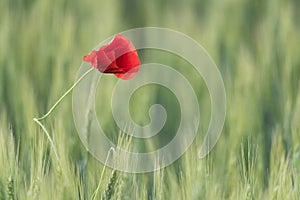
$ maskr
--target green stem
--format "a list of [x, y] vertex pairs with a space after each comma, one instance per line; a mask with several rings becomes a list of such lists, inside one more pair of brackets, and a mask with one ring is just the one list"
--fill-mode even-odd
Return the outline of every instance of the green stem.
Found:
[[103, 178], [105, 172], [108, 159], [110, 155], [111, 151], [115, 152], [115, 149], [112, 147], [111, 147], [108, 152], [108, 156], [107, 154], [106, 160], [103, 167], [100, 178], [98, 185], [91, 198], [91, 200], [95, 200], [99, 192], [100, 188]]
[[34, 118], [34, 120], [42, 129], [45, 133], [47, 137], [50, 142], [50, 144], [52, 148], [56, 158], [58, 162], [60, 168], [61, 168], [61, 164], [60, 160], [58, 156], [58, 154], [54, 145], [54, 143], [49, 134], [47, 130], [43, 125], [38, 119]]
[[78, 85], [80, 81], [90, 73], [95, 68], [92, 68], [87, 71], [73, 84], [69, 90], [65, 92], [61, 98], [55, 103], [45, 115], [39, 118], [34, 118], [33, 120], [41, 127], [43, 131], [46, 135], [49, 141], [56, 158], [58, 162], [58, 164], [61, 170], [62, 170], [62, 166], [56, 149], [53, 141], [50, 136], [50, 135], [45, 127], [40, 121], [48, 117], [52, 112], [67, 95]]
[[75, 87], [78, 85], [81, 80], [93, 70], [96, 68], [92, 68], [87, 71], [74, 83], [69, 90], [65, 92], [63, 96], [61, 96], [61, 97], [50, 109], [45, 115], [39, 118], [34, 118], [35, 122], [36, 120], [40, 121], [44, 119], [50, 115], [51, 113], [59, 104], [74, 88]]

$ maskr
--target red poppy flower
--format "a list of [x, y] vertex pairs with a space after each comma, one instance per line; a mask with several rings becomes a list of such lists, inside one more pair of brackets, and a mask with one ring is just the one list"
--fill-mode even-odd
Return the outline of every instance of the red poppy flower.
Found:
[[138, 72], [140, 65], [140, 61], [136, 49], [130, 40], [124, 36], [120, 34], [116, 34], [112, 41], [108, 44], [103, 46], [98, 50], [94, 50], [88, 55], [84, 56], [83, 60], [91, 63], [93, 67], [97, 68], [100, 72], [105, 73], [113, 73], [117, 77], [126, 80], [131, 79]]

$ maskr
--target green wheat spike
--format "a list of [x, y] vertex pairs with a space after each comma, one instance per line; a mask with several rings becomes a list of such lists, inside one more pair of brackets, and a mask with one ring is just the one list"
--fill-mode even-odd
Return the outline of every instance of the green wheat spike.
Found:
[[106, 189], [101, 199], [104, 200], [110, 200], [113, 196], [115, 191], [117, 179], [117, 174], [116, 170], [113, 170], [112, 174], [106, 187]]
[[12, 200], [16, 199], [13, 197], [15, 196], [14, 193], [14, 181], [12, 177], [9, 177], [8, 179], [7, 190], [8, 200]]

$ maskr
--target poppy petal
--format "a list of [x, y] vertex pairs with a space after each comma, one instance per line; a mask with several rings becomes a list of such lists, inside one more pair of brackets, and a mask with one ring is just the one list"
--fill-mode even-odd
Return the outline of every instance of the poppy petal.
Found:
[[89, 55], [84, 56], [83, 60], [86, 62], [90, 62], [93, 67], [97, 68], [100, 72], [105, 73], [113, 73], [117, 77], [126, 80], [131, 79], [139, 70], [140, 65], [140, 61], [136, 50], [134, 46], [130, 40], [124, 36], [120, 34], [116, 34], [112, 41], [107, 44], [103, 46], [97, 51], [93, 50]]

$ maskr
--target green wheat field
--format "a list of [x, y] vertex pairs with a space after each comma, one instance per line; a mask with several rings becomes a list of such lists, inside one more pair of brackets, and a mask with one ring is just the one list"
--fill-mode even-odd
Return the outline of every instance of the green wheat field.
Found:
[[[300, 199], [300, 0], [295, 0], [226, 0], [222, 1], [174, 0], [157, 1], [153, 0], [92, 0], [88, 1], [64, 0], [0, 0], [0, 200], [27, 199], [167, 199], [179, 200], [218, 199]], [[33, 121], [34, 117], [42, 116], [69, 87], [74, 83], [84, 55], [102, 41], [116, 33], [143, 26], [151, 26], [169, 28], [185, 33], [201, 44], [205, 48], [217, 65], [224, 80], [227, 98], [227, 116], [221, 136], [212, 152], [203, 159], [199, 159], [198, 152], [210, 119], [210, 98], [203, 79], [192, 71], [190, 65], [177, 56], [156, 50], [144, 50], [139, 52], [142, 63], [153, 62], [161, 63], [174, 67], [188, 78], [197, 91], [201, 116], [201, 122], [196, 139], [183, 156], [171, 165], [155, 172], [139, 174], [125, 173], [106, 168], [90, 154], [82, 144], [75, 127], [72, 112], [72, 95], [67, 96], [59, 106], [43, 123], [49, 132], [54, 144], [54, 149], [41, 128]], [[159, 137], [146, 142], [126, 137], [120, 132], [113, 119], [109, 107], [111, 87], [118, 80], [112, 75], [105, 75], [97, 99], [97, 114], [108, 137], [117, 144], [127, 147], [134, 146], [142, 150], [162, 147], [168, 142], [178, 127], [180, 115], [180, 108], [175, 96], [166, 88], [151, 85], [143, 87], [133, 95], [130, 106], [133, 120], [140, 124], [147, 123], [149, 104], [159, 103], [164, 106], [168, 114], [168, 122]], [[59, 155], [57, 160], [54, 151]]]

